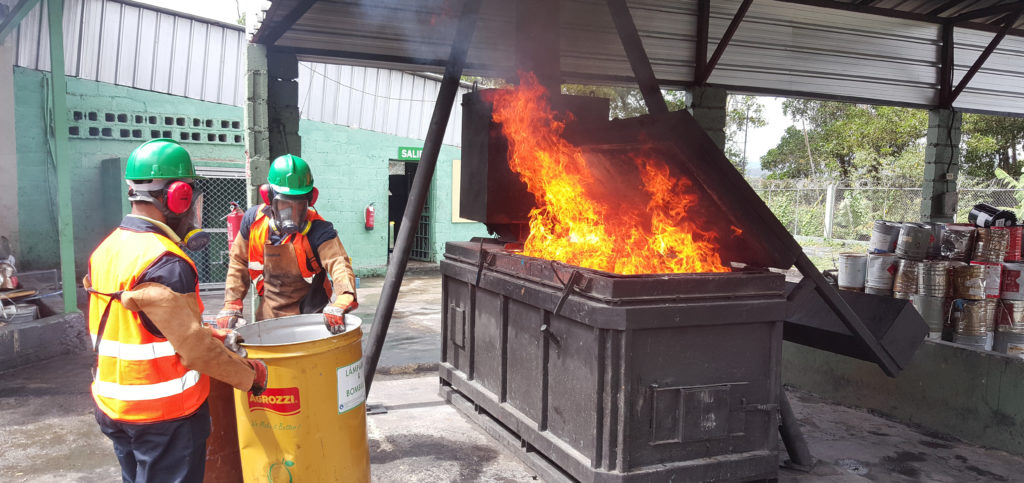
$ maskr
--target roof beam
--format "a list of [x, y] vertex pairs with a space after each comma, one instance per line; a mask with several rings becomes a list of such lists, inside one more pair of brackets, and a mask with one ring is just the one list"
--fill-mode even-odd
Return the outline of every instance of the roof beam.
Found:
[[270, 26], [264, 35], [259, 35], [259, 30], [253, 40], [254, 43], [258, 43], [270, 46], [274, 45], [288, 30], [292, 28], [297, 21], [315, 4], [317, 0], [300, 0], [286, 16], [278, 22]]
[[610, 12], [621, 42], [637, 81], [649, 113], [654, 114], [663, 114], [669, 112], [666, 102], [658, 84], [656, 77], [628, 6], [625, 0], [608, 0], [607, 2]]
[[1008, 14], [1003, 18], [1003, 26], [986, 47], [952, 92], [948, 100], [948, 104], [951, 105], [967, 85], [1003, 39], [1011, 27], [1021, 15], [1023, 5], [1018, 7], [1015, 11]]
[[710, 0], [698, 0], [697, 31], [695, 64], [694, 81], [695, 85], [702, 85], [708, 76], [704, 74], [707, 67], [707, 50], [709, 35]]
[[1024, 2], [1019, 1], [1015, 1], [1010, 3], [995, 5], [966, 12], [951, 18], [954, 23], [960, 23], [990, 16], [1007, 12], [1013, 12], [1019, 10], [1024, 4]]
[[941, 14], [962, 3], [962, 0], [950, 0], [936, 8], [926, 13], [926, 15], [931, 16], [940, 16]]
[[39, 2], [39, 0], [21, 0], [18, 4], [14, 6], [9, 13], [0, 24], [0, 43], [3, 43], [9, 33], [16, 29], [22, 20]]
[[722, 38], [704, 69], [702, 71], [703, 78], [697, 80], [698, 85], [706, 83], [731, 40], [750, 7], [752, 0], [743, 0], [743, 2], [734, 16]]

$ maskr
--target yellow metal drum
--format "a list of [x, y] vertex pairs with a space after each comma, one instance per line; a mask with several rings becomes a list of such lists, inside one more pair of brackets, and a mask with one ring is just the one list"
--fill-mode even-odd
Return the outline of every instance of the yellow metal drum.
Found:
[[324, 326], [322, 314], [310, 314], [267, 320], [239, 328], [249, 358], [265, 360], [269, 370], [269, 388], [259, 396], [235, 390], [235, 402], [244, 482], [271, 482], [276, 483], [333, 481], [368, 482], [370, 470], [367, 440], [365, 401], [361, 353], [361, 320], [346, 314], [346, 333], [332, 336]]

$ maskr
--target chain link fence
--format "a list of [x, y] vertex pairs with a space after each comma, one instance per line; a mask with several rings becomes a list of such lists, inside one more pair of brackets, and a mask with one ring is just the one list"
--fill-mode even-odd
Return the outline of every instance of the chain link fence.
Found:
[[202, 189], [204, 194], [202, 223], [204, 231], [210, 233], [211, 239], [207, 248], [200, 251], [186, 251], [196, 264], [200, 283], [205, 288], [214, 288], [223, 285], [226, 279], [229, 256], [229, 247], [227, 241], [227, 223], [225, 218], [230, 210], [230, 202], [237, 202], [244, 211], [247, 206], [246, 181], [242, 172], [242, 177], [209, 177], [201, 179], [196, 184]]
[[[755, 190], [792, 235], [829, 238], [840, 240], [869, 240], [874, 220], [907, 221], [921, 221], [922, 188], [918, 187], [876, 186], [865, 185], [855, 186], [838, 185], [811, 180], [754, 180], [752, 184]], [[968, 213], [975, 204], [984, 203], [1016, 211], [1022, 203], [1017, 197], [1024, 198], [1024, 192], [999, 186], [997, 182], [987, 183], [991, 187], [975, 187], [983, 184], [968, 180], [961, 184], [973, 187], [959, 189], [959, 202], [954, 222], [967, 223]]]

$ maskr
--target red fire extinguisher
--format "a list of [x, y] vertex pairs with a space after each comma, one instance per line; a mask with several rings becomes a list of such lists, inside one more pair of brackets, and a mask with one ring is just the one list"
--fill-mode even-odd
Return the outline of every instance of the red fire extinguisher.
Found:
[[239, 232], [244, 213], [236, 202], [230, 202], [230, 213], [225, 217], [227, 221], [228, 241], [228, 247], [232, 246], [235, 238]]
[[375, 203], [371, 202], [365, 209], [364, 220], [364, 225], [366, 230], [373, 230], [375, 222]]

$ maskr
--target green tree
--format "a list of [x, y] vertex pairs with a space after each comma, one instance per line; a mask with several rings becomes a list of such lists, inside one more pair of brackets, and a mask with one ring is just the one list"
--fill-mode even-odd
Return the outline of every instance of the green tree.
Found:
[[748, 162], [746, 154], [749, 130], [753, 128], [759, 128], [767, 125], [767, 121], [764, 116], [764, 107], [755, 96], [729, 96], [727, 103], [727, 122], [726, 129], [727, 139], [725, 153], [741, 173], [745, 174]]
[[[791, 99], [783, 102], [783, 112], [792, 118], [795, 124], [787, 129], [778, 145], [762, 157], [762, 167], [770, 172], [770, 177], [783, 178], [814, 176], [835, 177], [848, 181], [863, 179], [890, 180], [894, 177], [919, 176], [923, 165], [923, 157], [919, 148], [927, 130], [927, 114], [924, 110], [882, 106], [861, 105], [829, 101]], [[908, 152], [915, 156], [903, 156]]]
[[[629, 118], [647, 114], [648, 112], [641, 92], [636, 88], [582, 85], [576, 84], [562, 84], [562, 94], [602, 97], [610, 99], [610, 118]], [[670, 112], [685, 108], [685, 93], [681, 91], [662, 90]]]
[[963, 133], [963, 146], [961, 162], [964, 174], [985, 179], [991, 179], [995, 170], [1000, 170], [1011, 176], [1019, 176], [1022, 172], [1022, 161], [1021, 151], [1024, 140], [1024, 119], [965, 113], [963, 117], [962, 129]]

